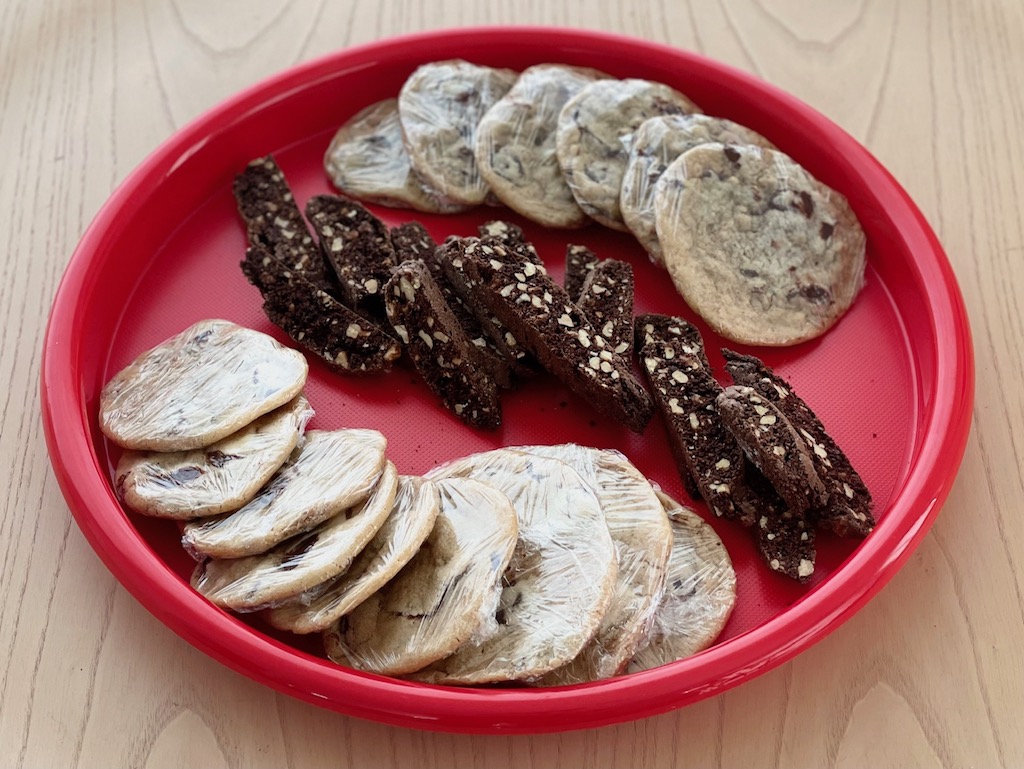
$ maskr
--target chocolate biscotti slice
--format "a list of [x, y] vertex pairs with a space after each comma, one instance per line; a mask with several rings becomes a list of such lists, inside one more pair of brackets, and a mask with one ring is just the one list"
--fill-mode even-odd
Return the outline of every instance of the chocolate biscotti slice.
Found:
[[429, 270], [443, 298], [472, 344], [479, 363], [501, 388], [508, 389], [512, 384], [511, 368], [505, 357], [484, 332], [476, 316], [455, 292], [446, 277], [435, 255], [437, 244], [421, 223], [412, 220], [390, 229], [390, 236], [397, 263], [412, 259], [421, 259]]
[[865, 536], [874, 528], [875, 520], [872, 511], [872, 499], [869, 490], [846, 456], [827, 432], [815, 413], [795, 392], [792, 387], [757, 358], [723, 349], [727, 370], [737, 384], [752, 387], [784, 413], [811, 450], [816, 471], [830, 493], [828, 503], [818, 512], [818, 524], [830, 528], [840, 536]]
[[300, 273], [311, 283], [333, 295], [337, 293], [337, 285], [311, 235], [284, 175], [271, 155], [250, 162], [244, 171], [234, 179], [233, 190], [239, 213], [245, 224], [249, 246], [264, 248], [285, 264], [290, 269]]
[[501, 406], [496, 383], [479, 365], [472, 343], [448, 306], [425, 264], [417, 259], [401, 263], [385, 287], [384, 296], [387, 317], [396, 333], [403, 342], [416, 368], [432, 391], [439, 397], [444, 405], [468, 425], [495, 430], [501, 423]]
[[631, 265], [620, 260], [607, 259], [598, 263], [586, 277], [577, 302], [578, 307], [598, 331], [609, 347], [617, 354], [625, 354], [631, 346], [633, 330], [634, 279]]
[[759, 501], [760, 512], [753, 530], [759, 553], [766, 564], [772, 571], [801, 582], [807, 582], [813, 574], [816, 558], [814, 525], [810, 518], [790, 510], [773, 486], [752, 464], [748, 463], [745, 474], [746, 493]]
[[577, 301], [580, 297], [583, 286], [588, 275], [600, 262], [599, 258], [586, 246], [575, 244], [569, 244], [566, 249], [565, 270], [563, 281], [564, 288], [573, 301]]
[[745, 479], [747, 463], [742, 449], [726, 428], [716, 409], [716, 400], [722, 389], [710, 372], [700, 335], [696, 328], [681, 318], [647, 313], [635, 319], [635, 347], [663, 421], [680, 475], [692, 477], [702, 497], [716, 516], [737, 520], [745, 526], [752, 526], [762, 511], [757, 499], [749, 493]]
[[569, 298], [568, 294], [547, 275], [544, 266], [494, 240], [463, 239], [450, 245], [461, 250], [461, 254], [450, 261], [461, 263], [474, 288], [474, 298], [486, 309], [495, 314], [506, 327], [537, 359], [542, 365], [601, 413], [622, 423], [635, 432], [641, 432], [650, 420], [653, 409], [650, 397], [633, 374], [628, 363], [606, 346], [596, 330]]
[[502, 220], [491, 220], [478, 227], [479, 238], [494, 238], [502, 242], [507, 245], [528, 244], [523, 231], [519, 226], [513, 223]]
[[381, 290], [390, 277], [396, 264], [387, 226], [358, 202], [336, 195], [318, 195], [307, 201], [306, 214], [316, 233], [324, 256], [333, 268], [340, 284], [341, 298], [352, 309], [375, 318], [383, 318], [383, 304]]
[[811, 451], [783, 413], [773, 404], [751, 387], [734, 385], [724, 389], [716, 398], [717, 409], [726, 427], [743, 449], [747, 457], [761, 472], [785, 501], [790, 511], [802, 516], [810, 509], [818, 509], [826, 503], [829, 495], [815, 469]]
[[302, 273], [292, 270], [262, 247], [252, 247], [247, 252], [241, 267], [248, 280], [260, 290], [264, 300], [263, 309], [268, 318], [300, 345], [319, 357], [331, 367], [344, 373], [355, 374], [385, 373], [402, 352], [398, 342], [367, 319], [358, 315], [304, 277]]
[[462, 256], [466, 242], [480, 242], [475, 238], [463, 238], [451, 237], [435, 251], [435, 259], [440, 266], [448, 283], [463, 303], [476, 317], [481, 328], [497, 350], [504, 356], [514, 374], [521, 377], [536, 375], [540, 370], [540, 366], [526, 348], [495, 314], [476, 298], [477, 288], [466, 271]]

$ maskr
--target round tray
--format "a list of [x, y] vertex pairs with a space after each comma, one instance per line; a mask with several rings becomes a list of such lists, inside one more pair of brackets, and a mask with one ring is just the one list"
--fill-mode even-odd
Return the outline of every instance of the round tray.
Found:
[[[973, 394], [973, 359], [967, 320], [956, 282], [938, 241], [909, 197], [869, 153], [833, 123], [788, 94], [727, 66], [662, 45], [592, 32], [528, 28], [487, 28], [434, 32], [379, 42], [326, 56], [273, 77], [214, 108], [170, 138], [129, 176], [102, 208], [71, 260], [55, 299], [45, 340], [42, 376], [42, 406], [47, 443], [57, 479], [82, 532], [113, 574], [147, 609], [192, 645], [257, 681], [325, 708], [398, 725], [464, 732], [536, 732], [591, 727], [652, 715], [710, 696], [766, 671], [808, 647], [852, 615], [892, 577], [924, 536], [948, 493], [966, 445]], [[752, 350], [792, 383], [816, 411], [864, 477], [875, 498], [879, 525], [863, 543], [820, 536], [817, 569], [810, 586], [800, 586], [766, 570], [747, 531], [726, 522], [711, 520], [733, 558], [738, 576], [738, 606], [717, 644], [707, 651], [662, 668], [587, 685], [554, 689], [433, 687], [370, 675], [333, 665], [323, 658], [318, 639], [275, 632], [256, 615], [235, 616], [214, 607], [187, 585], [191, 562], [180, 548], [175, 524], [125, 513], [112, 490], [111, 475], [118, 451], [97, 430], [97, 399], [104, 382], [139, 353], [203, 317], [222, 317], [285, 338], [261, 315], [259, 295], [237, 269], [246, 244], [231, 192], [231, 181], [250, 159], [273, 152], [301, 201], [330, 189], [320, 162], [333, 131], [349, 116], [374, 101], [396, 95], [403, 81], [419, 63], [457, 57], [516, 69], [547, 61], [599, 67], [612, 75], [659, 80], [683, 90], [710, 114], [727, 117], [759, 131], [821, 179], [847, 196], [868, 234], [867, 285], [849, 313], [823, 338], [791, 348]], [[498, 433], [473, 432], [442, 410], [408, 367], [371, 380], [339, 377], [312, 361], [307, 394], [318, 413], [312, 427], [364, 426], [380, 429], [389, 438], [389, 454], [402, 473], [421, 473], [443, 460], [503, 444], [573, 442], [620, 449], [667, 492], [686, 500], [661, 427], [655, 420], [641, 437], [606, 422], [550, 378], [532, 381], [505, 397], [505, 426]], [[447, 217], [376, 208], [390, 224], [419, 218], [436, 238], [470, 234], [486, 219], [503, 217], [521, 224], [558, 279], [567, 242], [583, 242], [599, 254], [631, 261], [636, 273], [636, 312], [669, 312], [695, 319], [668, 281], [631, 238], [595, 226], [577, 231], [546, 230], [498, 208]], [[721, 372], [720, 340], [700, 322], [715, 371]]]

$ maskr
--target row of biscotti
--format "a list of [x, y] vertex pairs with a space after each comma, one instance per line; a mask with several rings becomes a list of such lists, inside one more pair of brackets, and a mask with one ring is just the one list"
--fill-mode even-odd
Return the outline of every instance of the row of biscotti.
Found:
[[[653, 414], [650, 399], [631, 372], [627, 353], [632, 312], [632, 278], [629, 266], [617, 261], [618, 271], [603, 267], [572, 297], [548, 277], [544, 264], [516, 226], [494, 221], [481, 227], [480, 238], [454, 238], [439, 247], [420, 224], [412, 222], [390, 229], [357, 202], [325, 194], [309, 200], [304, 218], [278, 165], [269, 157], [253, 161], [235, 181], [234, 190], [250, 243], [241, 269], [263, 294], [265, 313], [294, 340], [336, 369], [351, 373], [385, 372], [404, 349], [440, 401], [468, 425], [495, 429], [501, 422], [500, 390], [511, 386], [515, 376], [531, 375], [546, 367], [605, 414], [639, 432]], [[573, 302], [578, 297], [594, 316], [589, 320]], [[318, 246], [307, 229], [306, 217], [313, 224]], [[570, 247], [570, 261], [580, 252]]]
[[724, 389], [713, 376], [698, 329], [680, 318], [660, 315], [642, 315], [635, 320], [635, 345], [665, 425], [682, 478], [694, 498], [702, 497], [716, 516], [734, 520], [755, 530], [761, 554], [772, 570], [805, 582], [814, 572], [816, 527], [830, 529], [840, 536], [866, 536], [874, 526], [871, 495], [864, 482], [807, 404], [797, 396], [792, 387], [756, 358], [725, 350], [726, 367], [735, 384]]
[[375, 202], [433, 212], [448, 212], [495, 200], [547, 227], [577, 227], [592, 219], [614, 229], [631, 230], [656, 263], [666, 266], [687, 303], [725, 337], [749, 344], [790, 345], [822, 334], [847, 310], [863, 284], [866, 239], [844, 196], [826, 187], [757, 132], [725, 119], [705, 115], [684, 95], [660, 83], [636, 79], [617, 80], [595, 70], [555, 64], [534, 65], [519, 74], [456, 60], [421, 65], [406, 81], [398, 98], [376, 103], [354, 116], [338, 131], [325, 157], [325, 167], [334, 184], [345, 193]]
[[[723, 627], [735, 602], [735, 575], [721, 542], [698, 517], [659, 493], [620, 453], [571, 445], [522, 447], [474, 455], [434, 469], [427, 477], [401, 476], [386, 457], [386, 439], [374, 430], [303, 431], [312, 409], [294, 390], [304, 383], [305, 369], [292, 353], [264, 335], [221, 321], [203, 321], [139, 356], [104, 388], [99, 419], [111, 437], [130, 446], [118, 465], [116, 487], [124, 502], [141, 513], [186, 520], [181, 543], [198, 561], [191, 584], [217, 605], [240, 612], [266, 609], [270, 624], [299, 633], [322, 632], [331, 659], [371, 672], [415, 675], [419, 680], [463, 684], [515, 680], [547, 685], [584, 682], [669, 662], [710, 645]], [[206, 446], [197, 446], [263, 411], [265, 415]], [[275, 410], [273, 405], [291, 394], [294, 399]]]

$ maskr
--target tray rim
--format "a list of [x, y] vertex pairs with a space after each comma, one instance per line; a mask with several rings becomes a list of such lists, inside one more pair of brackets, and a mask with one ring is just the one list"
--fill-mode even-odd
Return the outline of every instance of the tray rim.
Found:
[[[124, 179], [98, 211], [71, 258], [56, 293], [45, 335], [40, 381], [44, 432], [55, 476], [74, 517], [94, 550], [119, 582], [153, 615], [196, 648], [248, 677], [295, 697], [347, 714], [400, 726], [453, 732], [534, 733], [589, 728], [654, 715], [717, 694], [781, 664], [837, 628], [873, 597], [907, 560], [931, 526], [954, 481], [969, 435], [974, 391], [973, 349], [965, 306], [949, 260], [920, 210], [889, 172], [860, 144], [827, 118], [792, 95], [749, 74], [696, 53], [659, 43], [605, 32], [538, 26], [486, 26], [435, 30], [388, 38], [332, 52], [267, 77], [217, 104], [169, 136]], [[859, 170], [882, 186], [887, 207], [915, 256], [914, 266], [922, 276], [934, 339], [951, 340], [935, 349], [936, 389], [923, 406], [922, 433], [943, 439], [924, 440], [913, 455], [913, 464], [877, 531], [842, 565], [843, 579], [833, 578], [765, 624], [686, 660], [626, 677], [581, 686], [539, 690], [477, 690], [419, 685], [339, 668], [265, 636], [205, 601], [156, 557], [121, 510], [90, 443], [90, 417], [83, 405], [75, 361], [84, 308], [78, 299], [95, 275], [94, 254], [137, 188], [169, 174], [215, 131], [253, 110], [348, 67], [411, 46], [424, 47], [443, 40], [456, 43], [499, 34], [533, 44], [610, 46], [713, 67], [740, 85], [764, 93], [813, 122]], [[116, 528], [95, 516], [94, 508], [116, 507]], [[193, 624], [197, 618], [223, 634], [212, 638]]]

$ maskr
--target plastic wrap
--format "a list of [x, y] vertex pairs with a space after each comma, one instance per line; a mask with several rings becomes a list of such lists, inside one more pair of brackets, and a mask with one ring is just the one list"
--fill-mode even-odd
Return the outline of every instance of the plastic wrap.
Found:
[[408, 154], [404, 146], [397, 99], [392, 98], [375, 103], [356, 114], [337, 131], [324, 158], [325, 170], [337, 188], [348, 195], [382, 205], [399, 208], [409, 208], [428, 213], [453, 213], [465, 210], [466, 206], [448, 200], [427, 186], [411, 168]]
[[228, 515], [186, 524], [182, 539], [183, 546], [198, 560], [204, 556], [220, 558], [235, 558], [263, 553], [292, 536], [311, 529], [339, 512], [364, 500], [375, 487], [385, 464], [386, 439], [378, 431], [363, 429], [328, 431], [310, 431], [288, 461], [253, 499], [237, 511]]
[[626, 231], [619, 206], [620, 187], [628, 159], [633, 133], [643, 121], [655, 115], [701, 112], [686, 96], [665, 85], [637, 79], [622, 80], [599, 80], [587, 86], [565, 104], [559, 116], [556, 147], [558, 160], [572, 194], [585, 213], [602, 224], [618, 230]]
[[174, 451], [202, 448], [229, 436], [262, 415], [292, 400], [304, 388], [308, 366], [302, 354], [283, 346], [268, 335], [222, 320], [203, 320], [144, 353], [110, 380], [100, 394], [99, 424], [105, 435], [122, 447], [139, 450]]
[[253, 611], [285, 600], [344, 571], [382, 526], [392, 510], [395, 502], [398, 478], [394, 465], [388, 462], [370, 496], [357, 505], [343, 510], [311, 530], [279, 545], [264, 554], [234, 559], [211, 559], [197, 564], [191, 579], [192, 586], [214, 603], [222, 607], [242, 611]]
[[434, 484], [415, 476], [402, 476], [399, 480], [398, 490], [392, 511], [374, 537], [360, 552], [345, 571], [329, 582], [316, 585], [292, 600], [281, 604], [268, 613], [267, 618], [274, 627], [298, 633], [319, 632], [327, 628], [388, 582], [416, 553], [433, 528], [440, 509], [438, 490]]
[[129, 508], [146, 515], [183, 520], [214, 515], [235, 510], [250, 500], [288, 458], [300, 440], [306, 424], [315, 414], [304, 395], [299, 395], [287, 404], [263, 416], [224, 439], [206, 448], [184, 452], [140, 452], [125, 450], [115, 472], [117, 493]]
[[743, 344], [777, 346], [792, 345], [823, 334], [850, 306], [863, 284], [866, 237], [845, 198], [814, 179], [805, 169], [783, 153], [752, 146], [729, 146], [712, 143], [699, 145], [672, 162], [659, 181], [655, 194], [656, 229], [666, 264], [678, 291], [692, 308], [720, 335]]
[[637, 672], [672, 662], [694, 654], [710, 646], [722, 631], [734, 608], [736, 599], [736, 575], [726, 549], [713, 529], [691, 510], [659, 491], [658, 495], [671, 522], [673, 541], [665, 588], [654, 616], [649, 638], [629, 663], [627, 672]]
[[514, 210], [532, 220], [549, 227], [580, 227], [588, 219], [576, 202], [563, 176], [556, 154], [556, 131], [560, 112], [565, 103], [589, 83], [608, 76], [597, 70], [553, 64], [540, 64], [524, 70], [509, 92], [485, 113], [478, 127], [475, 155], [482, 177], [501, 201]]
[[396, 675], [413, 672], [451, 653], [469, 638], [480, 621], [480, 608], [487, 604], [510, 561], [517, 538], [516, 513], [506, 496], [485, 484], [470, 479], [456, 478], [435, 481], [442, 507], [433, 530], [417, 554], [396, 577], [325, 634], [325, 647], [331, 660], [371, 672]]
[[517, 76], [514, 71], [480, 66], [460, 60], [452, 60], [426, 64], [418, 68], [403, 85], [398, 100], [401, 125], [412, 168], [425, 183], [445, 198], [466, 205], [483, 204], [490, 190], [482, 177], [474, 156], [478, 124], [483, 116], [512, 86]]
[[656, 232], [654, 204], [656, 185], [669, 164], [688, 150], [701, 144], [716, 142], [733, 145], [752, 145], [774, 149], [774, 145], [755, 131], [728, 120], [699, 114], [657, 116], [644, 121], [634, 134], [628, 160], [622, 181], [619, 200], [624, 222], [656, 264], [663, 264], [663, 256]]
[[536, 683], [543, 685], [569, 685], [611, 677], [622, 671], [649, 633], [652, 618], [663, 590], [672, 542], [672, 532], [664, 509], [649, 481], [619, 452], [585, 447], [573, 444], [515, 447], [519, 450], [563, 461], [579, 473], [595, 490], [617, 553], [618, 575], [612, 600], [594, 636], [572, 661], [541, 677]]
[[515, 510], [519, 527], [519, 538], [506, 573], [497, 615], [498, 631], [479, 644], [464, 644], [454, 654], [412, 675], [413, 679], [434, 683], [474, 684], [535, 678], [573, 659], [595, 633], [613, 597], [617, 573], [616, 553], [597, 496], [580, 474], [559, 460], [506, 450], [499, 450], [466, 457], [435, 469], [427, 476], [433, 479], [467, 477], [482, 481], [507, 495]]

